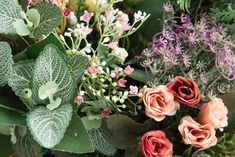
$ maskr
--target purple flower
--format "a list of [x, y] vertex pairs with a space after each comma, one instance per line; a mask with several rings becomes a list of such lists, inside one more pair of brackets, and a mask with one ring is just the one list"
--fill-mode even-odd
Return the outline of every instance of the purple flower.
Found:
[[213, 32], [211, 33], [210, 34], [210, 39], [212, 42], [216, 42], [218, 39], [218, 32]]
[[182, 48], [180, 43], [177, 43], [175, 47], [175, 50], [176, 54], [181, 54], [182, 52]]
[[209, 79], [207, 79], [209, 78], [204, 75], [206, 74], [200, 74], [200, 81], [205, 84], [207, 84]]
[[164, 11], [168, 13], [171, 12], [173, 12], [173, 8], [171, 4], [169, 3], [164, 3], [163, 6]]
[[186, 68], [190, 67], [191, 62], [189, 61], [191, 60], [189, 55], [185, 53], [183, 53], [182, 56], [184, 65], [186, 66], [184, 67], [188, 67]]
[[213, 51], [211, 52], [216, 53], [218, 48], [217, 47], [216, 45], [209, 44], [210, 51]]
[[195, 36], [195, 32], [191, 33], [190, 33], [188, 37], [189, 42], [192, 44], [196, 44], [198, 40], [196, 34]]
[[163, 28], [162, 34], [163, 36], [164, 37], [169, 40], [173, 41], [175, 38], [174, 39], [174, 35], [170, 30], [169, 32], [169, 28], [165, 27], [167, 28]]

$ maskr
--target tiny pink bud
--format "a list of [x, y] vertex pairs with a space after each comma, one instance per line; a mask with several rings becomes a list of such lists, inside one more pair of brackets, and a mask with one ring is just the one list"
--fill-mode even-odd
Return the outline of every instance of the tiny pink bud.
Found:
[[77, 105], [81, 105], [84, 101], [83, 96], [79, 95], [75, 98], [74, 103], [76, 103]]
[[124, 69], [124, 73], [127, 75], [129, 75], [133, 73], [134, 69], [135, 68], [133, 68], [129, 65]]
[[132, 85], [128, 88], [130, 88], [130, 94], [133, 94], [134, 95], [138, 93], [138, 87], [136, 86], [132, 86]]
[[82, 29], [83, 33], [84, 37], [85, 36], [89, 35], [92, 31], [92, 29], [86, 26], [87, 27], [85, 27]]
[[98, 69], [96, 67], [92, 66], [91, 65], [88, 69], [88, 72], [91, 74], [97, 74], [98, 73]]
[[102, 115], [107, 118], [112, 112], [108, 107], [106, 107], [102, 109]]
[[69, 9], [65, 8], [63, 11], [64, 16], [66, 16], [66, 17], [70, 15], [71, 11]]
[[109, 20], [112, 18], [113, 14], [111, 11], [106, 10], [105, 13], [105, 17], [108, 21]]
[[119, 72], [116, 68], [115, 70], [112, 70], [110, 75], [112, 79], [113, 78], [118, 78], [119, 76]]
[[128, 81], [124, 79], [119, 79], [118, 82], [117, 82], [119, 87], [126, 87], [125, 83]]
[[91, 18], [92, 18], [94, 14], [92, 13], [90, 13], [86, 11], [84, 11], [84, 13], [80, 18], [81, 21], [89, 22]]
[[116, 50], [118, 47], [118, 42], [112, 42], [108, 44], [108, 47], [113, 50]]

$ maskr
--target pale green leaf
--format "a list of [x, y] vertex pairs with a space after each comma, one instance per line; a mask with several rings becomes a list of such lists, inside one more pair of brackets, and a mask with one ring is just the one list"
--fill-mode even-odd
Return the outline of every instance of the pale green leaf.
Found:
[[0, 86], [2, 86], [6, 84], [7, 84], [8, 78], [10, 73], [12, 69], [12, 64], [14, 63], [12, 58], [11, 49], [10, 45], [8, 43], [4, 42], [0, 42]]
[[84, 72], [84, 70], [86, 70], [88, 68], [89, 62], [88, 58], [84, 56], [80, 55], [72, 54], [73, 55], [68, 55], [68, 61], [69, 65], [71, 68], [75, 78], [75, 81], [78, 82], [82, 76]]
[[102, 120], [101, 119], [97, 119], [91, 120], [87, 117], [82, 117], [81, 119], [84, 125], [87, 130], [96, 129], [100, 128], [101, 124], [102, 124]]
[[42, 150], [42, 149], [39, 144], [35, 141], [33, 139], [32, 135], [29, 134], [31, 133], [26, 133], [23, 137], [20, 133], [18, 129], [17, 128], [15, 133], [16, 135], [16, 139], [17, 139], [15, 144], [13, 146], [14, 149], [20, 157], [43, 157]]
[[112, 131], [108, 128], [107, 127], [106, 122], [104, 121], [99, 129], [96, 129], [88, 130], [88, 132], [90, 136], [95, 150], [96, 150], [103, 154], [109, 156], [114, 156], [117, 150], [110, 141], [113, 135]]
[[51, 3], [40, 3], [34, 7], [37, 9], [39, 14], [40, 14], [40, 22], [34, 33], [35, 38], [40, 38], [44, 35], [46, 35], [53, 31], [60, 23], [62, 19], [62, 13], [60, 9], [55, 5]]
[[29, 20], [33, 23], [33, 27], [35, 28], [38, 27], [38, 26], [40, 22], [40, 15], [37, 9], [32, 9], [34, 8], [30, 9], [26, 12], [26, 14]]
[[32, 77], [32, 72], [34, 67], [35, 61], [33, 60], [25, 60], [27, 61], [22, 61], [17, 63], [13, 65], [13, 69], [10, 75], [9, 74], [8, 85], [10, 86], [17, 96], [18, 96], [26, 103], [28, 99], [27, 98], [25, 94], [26, 91], [24, 90], [29, 88]]
[[0, 134], [7, 135], [11, 135], [10, 130], [10, 129], [12, 126], [11, 125], [1, 124], [0, 125]]
[[20, 5], [19, 5], [12, 0], [0, 0], [0, 33], [7, 34], [16, 34], [16, 31], [13, 25], [13, 22], [20, 18], [20, 11], [22, 10]]
[[94, 150], [88, 134], [80, 118], [77, 114], [74, 114], [71, 121], [69, 126], [67, 129], [63, 139], [61, 140], [59, 144], [54, 147], [53, 146], [53, 150], [80, 154], [85, 153], [94, 152]]
[[59, 143], [62, 138], [63, 138], [70, 121], [72, 116], [72, 106], [69, 104], [65, 104], [52, 111], [43, 106], [39, 106], [37, 107], [32, 111], [28, 113], [27, 118], [27, 123], [30, 130], [35, 140], [42, 146], [46, 148], [52, 148]]
[[65, 62], [61, 56], [59, 50], [53, 45], [47, 45], [36, 60], [36, 62], [34, 68], [32, 86], [34, 104], [45, 103], [43, 104], [48, 104], [43, 100], [39, 99], [39, 95], [38, 94], [40, 87], [45, 85], [46, 84], [51, 81], [58, 85], [58, 89], [56, 93], [54, 94], [54, 98], [56, 98], [60, 97], [62, 100], [61, 104], [64, 104], [73, 101], [76, 91], [76, 85], [73, 76]]
[[16, 19], [14, 23], [13, 21], [13, 25], [18, 35], [22, 36], [26, 36], [30, 34], [30, 30], [29, 29], [23, 20], [24, 19]]

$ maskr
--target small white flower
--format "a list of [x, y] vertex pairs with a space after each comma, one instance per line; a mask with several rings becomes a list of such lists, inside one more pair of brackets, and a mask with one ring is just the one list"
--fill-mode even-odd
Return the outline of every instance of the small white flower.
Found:
[[117, 86], [117, 83], [115, 82], [111, 84], [115, 87]]
[[65, 42], [65, 39], [63, 35], [60, 35], [60, 39], [64, 42]]
[[124, 103], [126, 101], [124, 99], [120, 99], [119, 101], [120, 103]]
[[116, 103], [119, 99], [117, 96], [112, 96], [112, 100]]
[[65, 32], [64, 35], [65, 36], [71, 37], [71, 33], [69, 32]]
[[105, 37], [103, 41], [103, 43], [106, 43], [110, 41], [110, 38], [109, 37]]

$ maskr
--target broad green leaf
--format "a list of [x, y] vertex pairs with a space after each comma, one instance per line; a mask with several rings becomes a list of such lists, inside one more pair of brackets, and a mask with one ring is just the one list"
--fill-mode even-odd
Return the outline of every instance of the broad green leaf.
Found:
[[39, 14], [40, 14], [40, 22], [34, 33], [34, 37], [36, 38], [40, 38], [44, 35], [46, 35], [52, 32], [61, 22], [63, 15], [62, 17], [62, 13], [60, 9], [60, 8], [55, 5], [51, 3], [40, 3], [34, 7], [37, 9]]
[[16, 31], [13, 25], [13, 24], [16, 20], [20, 18], [20, 11], [22, 10], [20, 5], [19, 5], [12, 0], [0, 0], [0, 33], [7, 34], [16, 34]]
[[66, 56], [68, 57], [68, 63], [71, 68], [75, 78], [76, 83], [77, 81], [78, 83], [83, 74], [85, 69], [87, 69], [89, 64], [89, 61], [87, 57], [80, 55], [73, 54], [71, 55]]
[[25, 126], [26, 124], [26, 117], [24, 117], [22, 113], [19, 113], [15, 111], [4, 109], [6, 108], [1, 108], [0, 106], [0, 124], [12, 125], [19, 126]]
[[101, 124], [102, 124], [102, 120], [101, 119], [97, 119], [91, 120], [87, 117], [82, 117], [81, 119], [84, 125], [87, 130], [96, 129], [100, 128]]
[[11, 125], [1, 124], [0, 125], [0, 134], [7, 135], [11, 135], [10, 130], [10, 129], [12, 126]]
[[64, 54], [64, 56], [62, 56], [62, 57], [67, 59], [65, 54], [65, 50], [63, 46], [60, 41], [56, 38], [54, 34], [50, 34], [47, 38], [38, 43], [36, 43], [36, 44], [29, 47], [23, 51], [17, 54], [13, 57], [14, 61], [17, 62], [22, 61], [20, 60], [34, 59], [38, 58], [39, 55], [42, 50], [43, 52], [44, 47], [50, 43], [51, 44], [56, 46], [60, 51], [62, 55]]
[[26, 104], [28, 100], [25, 96], [27, 95], [24, 93], [24, 89], [29, 88], [30, 83], [32, 78], [32, 72], [34, 67], [35, 61], [33, 60], [25, 60], [27, 61], [22, 61], [17, 63], [13, 65], [13, 69], [10, 75], [9, 76], [8, 83], [9, 85], [18, 97], [19, 96]]
[[43, 106], [39, 106], [37, 107], [32, 111], [28, 113], [27, 118], [27, 123], [31, 133], [36, 141], [42, 146], [46, 148], [52, 148], [59, 143], [62, 138], [63, 138], [70, 121], [72, 116], [72, 106], [69, 104], [65, 104], [52, 111]]
[[96, 129], [88, 130], [88, 132], [92, 141], [95, 150], [96, 150], [105, 155], [110, 156], [114, 156], [117, 151], [117, 150], [113, 145], [110, 140], [111, 140], [113, 135], [112, 131], [108, 128], [107, 127], [106, 122], [104, 121], [99, 129]]
[[46, 84], [51, 81], [57, 84], [58, 86], [58, 90], [54, 95], [55, 99], [60, 97], [62, 100], [61, 104], [64, 104], [70, 102], [74, 99], [76, 92], [76, 85], [73, 77], [74, 77], [70, 70], [61, 56], [60, 57], [59, 50], [53, 45], [47, 45], [36, 60], [33, 73], [32, 89], [33, 93], [33, 99], [35, 104], [44, 103], [46, 102], [40, 99], [38, 94], [40, 87]]
[[1, 135], [0, 133], [0, 143], [1, 157], [7, 157], [14, 152], [12, 148], [11, 140], [11, 136]]
[[10, 73], [12, 69], [12, 64], [14, 63], [13, 61], [11, 52], [11, 48], [9, 44], [5, 42], [0, 42], [0, 86], [2, 86], [8, 83], [7, 82], [7, 81]]
[[34, 29], [35, 28], [38, 27], [38, 26], [40, 22], [40, 15], [37, 9], [29, 9], [26, 13], [26, 14], [29, 19], [33, 24]]
[[145, 71], [137, 69], [135, 69], [133, 73], [128, 76], [136, 80], [141, 82], [146, 83], [152, 79], [147, 75]]
[[13, 25], [18, 35], [22, 36], [26, 36], [30, 34], [30, 30], [29, 29], [25, 23], [23, 19], [16, 19], [14, 23], [13, 21]]
[[42, 150], [41, 146], [35, 141], [34, 140], [32, 136], [29, 132], [25, 133], [27, 134], [23, 136], [18, 132], [18, 128], [15, 132], [17, 141], [16, 142], [13, 146], [14, 149], [20, 157], [43, 157]]
[[94, 150], [88, 134], [81, 120], [77, 114], [74, 114], [70, 123], [70, 125], [67, 129], [63, 139], [61, 140], [59, 144], [54, 147], [53, 150], [80, 154], [85, 153], [94, 152]]

